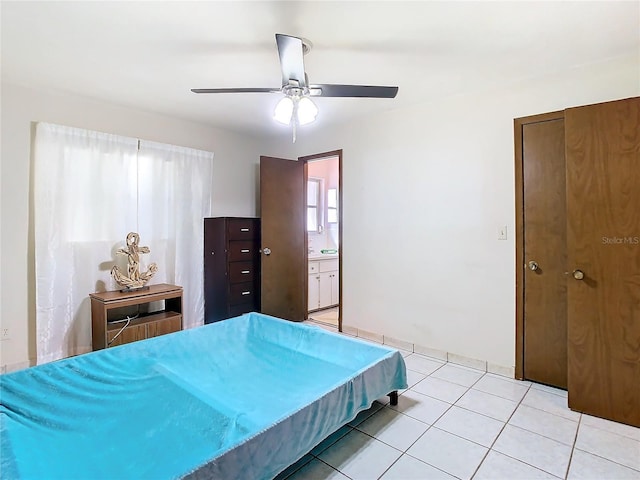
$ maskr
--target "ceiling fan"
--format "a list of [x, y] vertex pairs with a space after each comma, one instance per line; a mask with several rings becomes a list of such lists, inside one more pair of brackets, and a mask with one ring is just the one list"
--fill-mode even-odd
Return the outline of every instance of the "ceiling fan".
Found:
[[309, 97], [346, 97], [369, 98], [394, 98], [398, 91], [398, 87], [384, 86], [326, 84], [309, 84], [304, 67], [303, 56], [311, 51], [311, 43], [304, 39], [282, 34], [275, 34], [282, 74], [282, 86], [278, 88], [202, 88], [190, 89], [195, 93], [281, 93], [286, 96], [277, 104], [274, 115], [275, 120], [286, 125], [292, 124], [293, 130], [293, 139], [295, 143], [295, 130], [297, 125], [303, 125], [313, 122], [317, 115], [318, 109]]

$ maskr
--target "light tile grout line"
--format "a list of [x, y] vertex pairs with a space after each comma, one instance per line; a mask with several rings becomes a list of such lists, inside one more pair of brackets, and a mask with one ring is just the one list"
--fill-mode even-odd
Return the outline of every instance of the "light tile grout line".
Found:
[[[483, 458], [470, 478], [470, 480], [474, 480], [473, 479], [485, 461], [489, 453], [489, 452], [493, 451], [493, 448], [498, 439], [499, 438], [517, 410], [521, 406], [526, 394], [531, 390], [531, 385], [529, 385], [525, 393], [517, 404], [515, 408], [498, 433], [485, 454]], [[538, 468], [534, 466], [515, 458], [514, 459], [532, 467]], [[500, 452], [497, 452], [510, 458], [514, 458]], [[544, 470], [538, 469], [542, 471]]]
[[[574, 445], [572, 449], [571, 458], [572, 460], [574, 450], [579, 450], [579, 451], [599, 458], [607, 461], [632, 470], [640, 473], [640, 470], [625, 464], [623, 464], [610, 458], [585, 450], [576, 447], [575, 443], [577, 443], [577, 437], [579, 433], [579, 429], [582, 424], [582, 413], [581, 415], [579, 423], [574, 442]], [[635, 439], [606, 430], [591, 426], [592, 425], [584, 425], [590, 428], [593, 428], [606, 433], [629, 439], [636, 442], [640, 445], [640, 441], [636, 441]]]
[[[591, 428], [604, 432], [635, 441], [636, 442], [640, 443], [640, 436], [637, 440], [635, 437], [622, 433], [615, 432], [611, 430], [606, 429], [596, 425], [585, 424], [586, 427]], [[638, 429], [640, 430], [640, 427], [634, 427], [634, 426], [618, 422], [611, 420], [611, 422], [620, 423], [620, 425], [627, 426]], [[601, 417], [596, 417], [589, 414], [580, 412], [582, 415], [586, 415], [595, 418], [599, 418]], [[607, 420], [606, 418], [602, 420]]]
[[326, 465], [333, 470], [336, 471], [346, 478], [350, 479], [348, 480], [353, 480], [352, 477], [350, 477], [340, 470], [337, 469], [327, 463], [318, 457], [316, 457], [314, 456], [315, 459]]
[[581, 414], [578, 420], [578, 424], [576, 430], [570, 454], [569, 459], [565, 473], [565, 479], [569, 477], [568, 476], [573, 458], [573, 456], [577, 439], [582, 421], [582, 414]]

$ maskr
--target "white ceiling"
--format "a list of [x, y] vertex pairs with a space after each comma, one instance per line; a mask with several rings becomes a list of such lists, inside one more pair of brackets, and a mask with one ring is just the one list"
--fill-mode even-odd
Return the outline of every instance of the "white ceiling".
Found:
[[515, 81], [621, 55], [640, 54], [640, 1], [548, 2], [472, 2], [392, 1], [286, 2], [282, 1], [120, 2], [8, 2], [1, 3], [2, 81], [41, 89], [58, 90], [255, 135], [287, 134], [287, 129], [270, 119], [279, 94], [235, 94], [195, 95], [189, 88], [256, 87], [280, 87], [281, 79], [274, 33], [281, 33], [308, 38], [313, 44], [313, 51], [304, 58], [310, 83], [338, 83], [400, 86], [397, 99], [316, 98], [320, 112], [315, 128], [384, 110], [393, 109], [465, 91], [498, 87]]

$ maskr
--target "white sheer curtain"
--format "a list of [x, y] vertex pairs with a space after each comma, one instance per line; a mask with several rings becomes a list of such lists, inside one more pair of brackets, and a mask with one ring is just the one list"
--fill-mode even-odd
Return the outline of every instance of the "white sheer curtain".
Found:
[[204, 324], [203, 262], [204, 236], [204, 217], [210, 216], [213, 153], [141, 140], [138, 160], [139, 196], [139, 232], [145, 245], [150, 245], [152, 261], [157, 263], [159, 270], [153, 278], [154, 283], [170, 283], [183, 286], [183, 328], [190, 328]]
[[68, 127], [39, 123], [36, 127], [34, 151], [34, 215], [36, 287], [37, 360], [39, 364], [73, 355], [91, 351], [91, 330], [89, 293], [119, 288], [109, 275], [112, 265], [125, 261], [115, 256], [116, 250], [124, 245], [125, 236], [132, 231], [140, 233], [141, 243], [150, 247], [151, 253], [141, 257], [141, 268], [154, 261], [160, 269], [149, 283], [172, 283], [184, 286], [185, 328], [203, 324], [202, 257], [203, 217], [210, 215], [212, 153], [160, 144]]

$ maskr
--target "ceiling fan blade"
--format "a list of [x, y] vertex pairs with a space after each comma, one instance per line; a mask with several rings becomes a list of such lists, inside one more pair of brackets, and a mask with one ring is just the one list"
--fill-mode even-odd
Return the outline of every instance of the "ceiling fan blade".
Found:
[[335, 97], [355, 97], [378, 98], [395, 98], [398, 91], [398, 87], [384, 86], [347, 85], [346, 85], [317, 84], [313, 85], [309, 85], [310, 96]]
[[281, 92], [281, 88], [212, 88], [204, 88], [202, 89], [190, 89], [194, 93], [277, 93]]
[[306, 79], [304, 67], [303, 52], [303, 43], [301, 39], [296, 37], [280, 34], [275, 34], [282, 73], [282, 86], [290, 85], [294, 81], [296, 85], [302, 88], [306, 87]]

